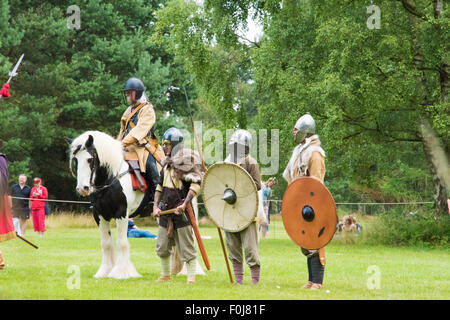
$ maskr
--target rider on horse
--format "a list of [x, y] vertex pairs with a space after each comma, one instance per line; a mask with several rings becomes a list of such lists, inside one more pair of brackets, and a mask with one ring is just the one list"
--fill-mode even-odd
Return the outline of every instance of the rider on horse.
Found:
[[142, 173], [148, 186], [146, 196], [152, 198], [159, 179], [160, 163], [164, 157], [164, 153], [155, 134], [155, 128], [156, 116], [152, 104], [148, 102], [143, 82], [137, 78], [129, 78], [123, 90], [130, 105], [123, 114], [121, 120], [121, 126], [118, 138], [122, 143], [125, 153], [125, 158], [128, 162], [135, 173], [140, 185], [140, 189], [144, 191], [145, 187], [141, 174]]

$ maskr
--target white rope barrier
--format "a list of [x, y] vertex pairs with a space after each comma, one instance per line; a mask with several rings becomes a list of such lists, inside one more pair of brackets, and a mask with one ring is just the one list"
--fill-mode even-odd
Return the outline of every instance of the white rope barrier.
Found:
[[[406, 205], [425, 204], [432, 204], [435, 202], [396, 202], [386, 203], [382, 202], [378, 203], [370, 202], [336, 202], [336, 205]], [[273, 202], [282, 202], [282, 200], [268, 200], [266, 201]]]
[[394, 203], [337, 203], [335, 204], [342, 205], [406, 205], [425, 204], [433, 204], [433, 202], [398, 202]]
[[[337, 202], [336, 205], [411, 205], [428, 204], [432, 204], [435, 202], [396, 202], [384, 203], [362, 202]], [[10, 196], [14, 199], [27, 200], [33, 200], [49, 202], [69, 203], [86, 204], [91, 204], [91, 202], [87, 201], [78, 201], [66, 200], [44, 199], [40, 199], [26, 198]], [[282, 202], [282, 200], [275, 199], [273, 200], [268, 200], [266, 201], [273, 202]], [[203, 205], [204, 203], [199, 202], [198, 205], [199, 204]]]
[[27, 198], [17, 197], [11, 196], [12, 199], [26, 200], [30, 200], [34, 201], [34, 200], [38, 201], [51, 202], [70, 203], [85, 204], [91, 204], [91, 202], [83, 201], [62, 200], [47, 199], [43, 199]]

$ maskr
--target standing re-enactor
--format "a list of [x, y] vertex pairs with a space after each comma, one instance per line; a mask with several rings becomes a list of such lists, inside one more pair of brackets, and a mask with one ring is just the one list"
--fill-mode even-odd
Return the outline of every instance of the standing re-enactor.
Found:
[[[125, 158], [135, 173], [140, 185], [141, 191], [145, 188], [141, 173], [142, 173], [147, 185], [147, 190], [142, 206], [154, 199], [153, 195], [159, 180], [159, 172], [161, 168], [158, 162], [164, 158], [164, 153], [158, 142], [155, 132], [156, 115], [152, 104], [148, 102], [143, 82], [137, 78], [131, 78], [127, 80], [124, 90], [127, 100], [130, 105], [125, 111], [121, 118], [121, 127], [117, 138], [121, 141], [125, 152]], [[142, 207], [136, 210], [140, 211]], [[152, 150], [152, 154], [149, 150]]]
[[[199, 154], [195, 151], [183, 147], [183, 136], [180, 130], [174, 128], [170, 128], [164, 133], [163, 142], [163, 147], [166, 157], [162, 163], [163, 167], [160, 174], [160, 178], [155, 193], [155, 200], [153, 208], [153, 216], [159, 217], [159, 224], [156, 251], [161, 260], [161, 275], [157, 281], [171, 281], [171, 255], [175, 244], [181, 262], [186, 262], [187, 274], [187, 283], [191, 283], [195, 282], [195, 278], [197, 262], [197, 252], [195, 247], [193, 230], [187, 213], [185, 208], [190, 205], [191, 200], [199, 194], [204, 173], [202, 170], [202, 163]], [[176, 213], [166, 214], [160, 216], [160, 212], [177, 208]]]
[[[258, 241], [258, 227], [257, 223], [261, 224], [265, 223], [264, 215], [262, 210], [258, 210], [258, 214], [254, 221], [246, 228], [238, 232], [225, 232], [226, 236], [226, 242], [229, 254], [229, 258], [232, 263], [235, 276], [235, 280], [236, 284], [242, 284], [244, 273], [242, 248], [245, 254], [245, 260], [249, 267], [251, 272], [252, 284], [258, 284], [260, 277], [260, 263]], [[252, 137], [250, 133], [246, 130], [239, 129], [233, 133], [229, 143], [230, 153], [224, 162], [231, 162], [240, 166], [248, 172], [253, 179], [259, 194], [261, 189], [261, 177], [258, 163], [250, 154], [250, 149]]]
[[[316, 128], [314, 118], [308, 113], [298, 119], [293, 130], [294, 141], [298, 144], [294, 149], [290, 160], [283, 174], [284, 178], [289, 184], [299, 177], [306, 176], [315, 177], [323, 183], [325, 174], [325, 153], [321, 146], [320, 138], [315, 133]], [[302, 287], [308, 289], [321, 289], [324, 275], [325, 259], [325, 252], [323, 247], [317, 250], [309, 250], [302, 248], [302, 253], [307, 256], [308, 276], [308, 282]]]
[[[6, 241], [16, 237], [16, 233], [14, 227], [11, 211], [11, 204], [7, 193], [8, 187], [8, 162], [6, 156], [0, 152], [0, 242]], [[5, 263], [0, 249], [0, 270], [5, 268]], [[2, 146], [2, 141], [0, 139], [0, 150]]]

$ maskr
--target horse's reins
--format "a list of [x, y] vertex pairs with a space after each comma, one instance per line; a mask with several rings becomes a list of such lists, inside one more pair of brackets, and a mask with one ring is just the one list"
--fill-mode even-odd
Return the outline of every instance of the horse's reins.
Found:
[[111, 186], [118, 180], [125, 175], [130, 172], [129, 168], [128, 170], [119, 174], [114, 177], [111, 183], [98, 188], [94, 185], [93, 186], [91, 182], [91, 187], [95, 188], [94, 189], [93, 193], [95, 193], [103, 190], [110, 187]]

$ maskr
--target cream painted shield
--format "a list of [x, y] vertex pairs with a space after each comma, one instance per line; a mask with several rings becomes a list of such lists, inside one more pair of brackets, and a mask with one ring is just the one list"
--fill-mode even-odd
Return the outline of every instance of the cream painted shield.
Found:
[[[231, 163], [220, 162], [211, 166], [208, 170], [202, 182], [202, 193], [204, 204], [209, 216], [217, 226], [226, 231], [233, 232], [237, 232], [246, 228], [256, 218], [259, 202], [259, 200], [256, 186], [251, 176], [242, 168], [238, 165]], [[230, 204], [223, 200], [225, 190], [232, 189], [236, 195], [236, 203]]]

